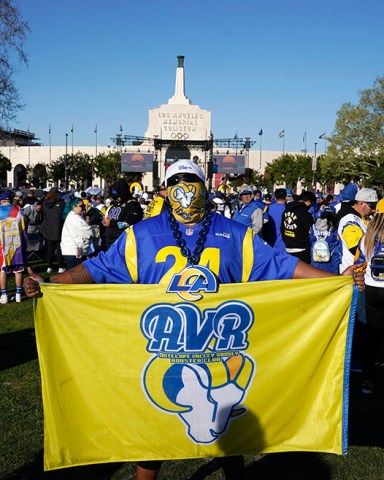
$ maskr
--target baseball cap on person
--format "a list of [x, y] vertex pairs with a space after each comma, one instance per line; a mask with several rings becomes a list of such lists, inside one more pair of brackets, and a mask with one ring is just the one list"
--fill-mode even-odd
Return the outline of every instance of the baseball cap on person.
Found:
[[381, 199], [377, 204], [376, 206], [375, 213], [378, 214], [383, 214], [384, 212], [384, 199]]
[[173, 177], [179, 174], [181, 178], [184, 174], [196, 175], [203, 183], [205, 180], [205, 176], [203, 170], [196, 164], [192, 160], [183, 159], [177, 161], [170, 166], [167, 170], [165, 178], [165, 186], [168, 186], [168, 180]]
[[7, 192], [2, 192], [0, 196], [0, 202], [1, 200], [8, 201], [12, 201], [13, 199], [13, 194], [9, 191], [5, 191]]
[[346, 186], [345, 187], [341, 192], [343, 202], [344, 201], [350, 201], [355, 200], [355, 196], [358, 190], [358, 186], [355, 184], [351, 183]]
[[252, 190], [250, 186], [248, 185], [243, 185], [240, 190], [239, 194], [240, 196], [245, 195], [252, 195]]
[[363, 188], [357, 192], [355, 196], [355, 201], [362, 201], [368, 203], [377, 203], [378, 201], [378, 196], [376, 191], [372, 189], [368, 188]]

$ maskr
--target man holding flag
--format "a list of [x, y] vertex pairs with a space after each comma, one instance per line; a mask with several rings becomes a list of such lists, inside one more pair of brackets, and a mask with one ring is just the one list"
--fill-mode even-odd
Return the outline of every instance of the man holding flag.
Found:
[[[279, 252], [268, 245], [258, 236], [253, 234], [251, 229], [243, 225], [211, 212], [209, 205], [204, 173], [198, 165], [189, 160], [179, 160], [170, 166], [167, 171], [165, 181], [167, 196], [168, 211], [132, 226], [125, 231], [107, 252], [102, 252], [97, 256], [72, 269], [44, 280], [52, 283], [73, 284], [112, 283], [169, 284], [174, 275], [199, 266], [208, 268], [215, 274], [219, 284], [253, 282], [269, 280], [330, 277], [335, 275], [328, 272], [318, 270], [283, 252]], [[245, 478], [244, 464], [242, 456], [221, 458], [226, 480], [240, 480]], [[139, 462], [137, 466], [137, 480], [156, 480], [162, 461], [153, 462]], [[30, 277], [25, 279], [24, 288], [28, 297], [36, 297], [40, 292], [40, 283], [43, 278], [29, 270]], [[356, 284], [362, 289], [364, 288], [364, 274], [360, 272], [353, 275]], [[352, 266], [342, 274], [351, 276], [357, 266]]]

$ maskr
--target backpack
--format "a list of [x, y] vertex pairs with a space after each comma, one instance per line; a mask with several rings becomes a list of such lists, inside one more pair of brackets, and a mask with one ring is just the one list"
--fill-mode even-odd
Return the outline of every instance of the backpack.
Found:
[[330, 250], [329, 245], [326, 239], [330, 234], [328, 230], [325, 234], [321, 239], [318, 232], [315, 228], [313, 229], [316, 240], [312, 246], [311, 253], [312, 261], [320, 263], [326, 263], [330, 262], [332, 254]]
[[384, 281], [384, 250], [383, 246], [379, 247], [378, 252], [375, 248], [376, 251], [371, 259], [370, 265], [372, 278], [377, 281]]

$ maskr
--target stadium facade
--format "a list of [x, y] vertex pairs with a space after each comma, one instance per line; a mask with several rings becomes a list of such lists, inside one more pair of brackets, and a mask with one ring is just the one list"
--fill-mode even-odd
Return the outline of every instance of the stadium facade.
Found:
[[[22, 186], [26, 181], [26, 169], [46, 168], [50, 162], [66, 155], [79, 152], [93, 156], [118, 150], [127, 156], [153, 155], [153, 165], [143, 178], [144, 189], [150, 191], [157, 184], [163, 181], [167, 167], [178, 158], [191, 158], [201, 166], [212, 179], [213, 187], [218, 184], [224, 172], [214, 170], [215, 157], [223, 159], [233, 158], [241, 162], [243, 167], [250, 168], [263, 173], [266, 165], [281, 155], [283, 151], [271, 151], [251, 148], [255, 143], [250, 137], [240, 138], [215, 139], [211, 132], [211, 113], [192, 103], [185, 93], [184, 56], [177, 56], [178, 64], [176, 70], [175, 92], [166, 104], [149, 110], [148, 128], [142, 137], [124, 136], [120, 133], [113, 138], [113, 145], [78, 146], [74, 145], [52, 146], [44, 146], [38, 143], [33, 133], [19, 130], [10, 131], [0, 130], [0, 152], [11, 161], [12, 169], [0, 179], [0, 186], [17, 187]], [[89, 186], [104, 188], [106, 183], [101, 178], [94, 178]], [[54, 186], [49, 182], [40, 186], [40, 188]], [[65, 187], [64, 178], [58, 187]], [[286, 152], [296, 154], [303, 152]]]

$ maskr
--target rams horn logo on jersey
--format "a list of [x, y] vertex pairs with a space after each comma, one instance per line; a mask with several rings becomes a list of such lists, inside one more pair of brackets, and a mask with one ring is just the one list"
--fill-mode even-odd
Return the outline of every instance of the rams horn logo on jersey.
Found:
[[218, 287], [217, 277], [207, 268], [202, 266], [194, 266], [192, 267], [188, 267], [179, 273], [174, 275], [167, 289], [167, 293], [177, 293], [183, 300], [190, 301], [199, 301], [203, 296], [197, 292], [203, 291], [209, 293], [213, 293], [217, 291]]

